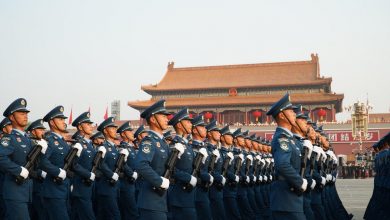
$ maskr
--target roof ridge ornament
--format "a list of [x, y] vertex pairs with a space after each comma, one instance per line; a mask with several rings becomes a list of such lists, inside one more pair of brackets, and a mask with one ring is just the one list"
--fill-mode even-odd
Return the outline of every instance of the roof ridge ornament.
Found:
[[168, 62], [167, 70], [168, 68], [168, 70], [172, 70], [174, 67], [174, 61], [170, 61], [172, 62]]

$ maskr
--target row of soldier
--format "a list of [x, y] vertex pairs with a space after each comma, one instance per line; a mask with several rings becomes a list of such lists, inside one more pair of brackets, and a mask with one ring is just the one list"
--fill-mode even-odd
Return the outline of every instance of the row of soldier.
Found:
[[[172, 119], [168, 121], [164, 100], [160, 100], [141, 113], [150, 129], [146, 131], [142, 125], [135, 133], [128, 122], [117, 128], [112, 117], [104, 121], [96, 128], [99, 132], [92, 136], [92, 123], [87, 112], [80, 115], [72, 124], [78, 131], [69, 144], [62, 136], [67, 130], [62, 106], [56, 107], [43, 118], [32, 123], [27, 129], [29, 136], [25, 135], [24, 129], [27, 124], [26, 100], [18, 99], [5, 110], [4, 115], [9, 121], [11, 128], [4, 126], [5, 135], [1, 138], [0, 151], [0, 167], [3, 177], [2, 198], [6, 219], [113, 219], [296, 219], [347, 219], [351, 218], [342, 205], [334, 185], [337, 173], [337, 159], [329, 147], [329, 143], [321, 127], [317, 127], [300, 108], [291, 104], [288, 94], [273, 105], [268, 113], [273, 116], [278, 125], [271, 143], [261, 138], [238, 129], [233, 132], [227, 127], [219, 129], [215, 120], [206, 125], [201, 115], [191, 120], [187, 107], [178, 112]], [[165, 132], [170, 124], [175, 129], [175, 135]], [[49, 124], [50, 131], [45, 134], [43, 120]], [[120, 145], [115, 145], [118, 133], [121, 140]]]
[[389, 207], [390, 199], [390, 155], [389, 151], [390, 143], [390, 132], [373, 145], [373, 148], [376, 154], [375, 159], [375, 163], [374, 167], [375, 173], [374, 184], [374, 188], [372, 196], [367, 207], [366, 211], [363, 218], [368, 220], [375, 219], [390, 219], [390, 212]]

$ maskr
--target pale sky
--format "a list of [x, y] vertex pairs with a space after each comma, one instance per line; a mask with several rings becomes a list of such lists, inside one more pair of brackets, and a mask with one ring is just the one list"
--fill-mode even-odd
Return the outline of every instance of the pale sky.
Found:
[[[121, 119], [138, 119], [139, 113], [127, 106], [127, 101], [150, 98], [140, 89], [141, 85], [158, 83], [165, 73], [168, 61], [174, 61], [176, 67], [310, 60], [310, 53], [318, 53], [320, 60], [321, 75], [333, 78], [332, 91], [346, 95], [342, 106], [347, 106], [359, 99], [365, 101], [367, 93], [374, 112], [389, 112], [390, 106], [389, 80], [390, 76], [390, 1], [361, 1], [357, 0], [299, 1], [178, 1], [98, 1], [94, 0], [38, 1], [16, 1], [0, 0], [0, 113], [16, 98], [23, 97], [27, 99], [31, 121], [40, 118], [57, 105], [63, 105], [68, 116], [73, 105], [73, 118], [91, 107], [92, 119], [98, 123], [102, 122], [106, 106], [116, 99], [121, 100]], [[339, 120], [347, 118], [347, 113], [337, 114]]]

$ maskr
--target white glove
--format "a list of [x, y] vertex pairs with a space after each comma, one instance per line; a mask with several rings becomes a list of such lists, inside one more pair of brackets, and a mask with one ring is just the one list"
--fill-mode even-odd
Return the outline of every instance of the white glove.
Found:
[[332, 177], [332, 182], [335, 182], [336, 180], [336, 179], [333, 175]]
[[259, 155], [257, 155], [256, 158], [259, 162], [261, 160], [261, 156]]
[[313, 149], [313, 145], [312, 145], [311, 141], [310, 141], [306, 139], [303, 141], [303, 146], [307, 147], [308, 150], [307, 159], [310, 159]]
[[332, 180], [332, 176], [329, 174], [327, 174], [326, 177], [326, 181], [329, 182]]
[[270, 181], [272, 181], [272, 177], [273, 178], [271, 174], [269, 178], [270, 178]]
[[197, 178], [191, 175], [191, 178], [189, 183], [194, 187], [196, 186], [197, 182]]
[[230, 165], [233, 161], [234, 160], [234, 156], [232, 152], [228, 152], [227, 154], [227, 157], [231, 158], [230, 159], [229, 163]]
[[301, 187], [302, 190], [305, 191], [306, 191], [308, 182], [307, 181], [304, 177], [303, 179], [303, 183]]
[[220, 154], [218, 149], [215, 149], [212, 151], [213, 155], [217, 156], [216, 157], [216, 161], [218, 161], [220, 157]]
[[111, 178], [112, 179], [116, 181], [118, 181], [119, 177], [119, 175], [115, 172], [114, 172]]
[[238, 183], [239, 181], [239, 176], [237, 175], [235, 175], [235, 182]]
[[59, 167], [60, 173], [59, 171], [58, 177], [59, 177], [64, 180], [66, 177], [66, 171], [60, 168]]
[[89, 179], [92, 181], [94, 181], [96, 176], [95, 175], [92, 171], [91, 174], [91, 175]]
[[214, 180], [214, 177], [210, 174], [209, 173], [210, 178], [209, 183], [210, 181], [210, 185], [212, 185]]
[[43, 139], [42, 139], [38, 141], [37, 140], [37, 144], [41, 146], [42, 147], [41, 152], [43, 154], [45, 154], [48, 146], [47, 141]]
[[170, 184], [170, 183], [169, 179], [162, 177], [161, 176], [162, 182], [162, 183], [160, 187], [164, 189], [168, 189]]
[[205, 148], [201, 148], [199, 151], [199, 153], [203, 155], [202, 162], [204, 165], [206, 161], [208, 156], [207, 150]]
[[129, 153], [130, 152], [126, 149], [121, 149], [120, 151], [120, 155], [121, 154], [125, 155], [124, 160], [126, 163]]
[[44, 180], [46, 178], [47, 174], [46, 172], [42, 170], [41, 172], [41, 176]]
[[106, 153], [106, 148], [103, 146], [99, 146], [98, 148], [98, 152], [102, 152], [102, 158], [104, 158]]
[[137, 180], [138, 176], [138, 173], [135, 171], [134, 170], [132, 177], [133, 178], [135, 179], [133, 180]]
[[263, 180], [263, 179], [262, 175], [259, 175], [259, 181], [262, 182]]
[[180, 159], [182, 154], [184, 153], [185, 149], [183, 145], [184, 144], [178, 143], [177, 142], [174, 146], [175, 149], [179, 151], [178, 158]]
[[268, 178], [265, 174], [264, 177], [264, 181], [267, 182]]
[[253, 156], [249, 154], [245, 157], [248, 158], [252, 163], [253, 159]]
[[77, 156], [80, 157], [82, 152], [82, 148], [83, 149], [80, 143], [77, 143], [72, 146], [74, 147], [72, 148], [77, 149]]
[[257, 180], [257, 177], [255, 175], [254, 177], [254, 182], [258, 181]]
[[322, 149], [321, 148], [317, 146], [313, 146], [313, 152], [316, 152], [317, 153], [316, 157], [316, 161], [319, 161], [319, 159], [321, 155], [321, 151]]
[[222, 181], [221, 182], [223, 186], [224, 186], [226, 182], [226, 178], [222, 176]]
[[321, 177], [321, 183], [324, 187], [326, 183], [326, 179], [323, 177]]
[[310, 187], [311, 187], [312, 191], [314, 189], [316, 185], [316, 181], [313, 180]]
[[263, 164], [265, 164], [266, 163], [264, 159], [262, 159], [259, 161]]
[[250, 180], [249, 176], [246, 176], [246, 182], [249, 183], [250, 181]]
[[21, 171], [19, 175], [21, 176], [25, 179], [27, 179], [29, 175], [29, 172], [25, 167], [21, 166]]
[[244, 159], [244, 155], [243, 154], [239, 154], [238, 156], [241, 160], [242, 162]]

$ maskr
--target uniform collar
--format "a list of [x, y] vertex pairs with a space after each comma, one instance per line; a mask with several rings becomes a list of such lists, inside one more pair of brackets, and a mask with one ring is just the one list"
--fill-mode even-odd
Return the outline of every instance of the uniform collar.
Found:
[[155, 135], [159, 137], [161, 139], [163, 139], [163, 135], [156, 132], [152, 130], [149, 130], [148, 132], [153, 135]]
[[286, 133], [291, 137], [293, 137], [293, 133], [289, 130], [285, 128], [281, 127], [278, 126], [277, 129], [281, 129], [282, 130]]
[[91, 140], [87, 138], [84, 137], [83, 139], [88, 143], [91, 143]]
[[61, 139], [63, 138], [63, 136], [55, 132], [50, 132], [52, 133], [56, 136]]
[[15, 132], [21, 134], [19, 135], [25, 136], [26, 133], [25, 132], [18, 129], [13, 128], [13, 132], [14, 130]]
[[198, 145], [203, 146], [204, 144], [204, 142], [202, 141], [197, 140], [193, 140], [192, 142], [194, 145]]
[[108, 140], [106, 140], [108, 144], [109, 143], [111, 146], [115, 146], [116, 145], [112, 142]]

